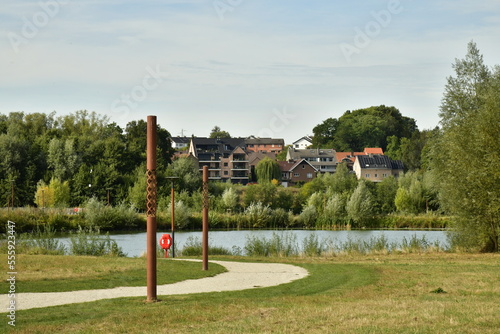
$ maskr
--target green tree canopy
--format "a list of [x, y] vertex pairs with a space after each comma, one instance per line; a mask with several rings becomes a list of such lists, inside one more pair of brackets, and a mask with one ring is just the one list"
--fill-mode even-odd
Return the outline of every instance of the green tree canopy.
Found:
[[264, 157], [256, 166], [255, 168], [258, 182], [261, 183], [271, 182], [273, 179], [280, 180], [281, 178], [281, 173], [279, 165], [276, 161], [268, 157]]
[[313, 128], [313, 147], [328, 147], [336, 149], [338, 151], [361, 151], [366, 147], [381, 147], [385, 150], [387, 147], [387, 136], [393, 136], [410, 138], [417, 129], [415, 119], [403, 116], [399, 110], [394, 107], [390, 107], [382, 105], [351, 111], [346, 111], [339, 119], [329, 118], [322, 123]]
[[456, 217], [454, 240], [460, 246], [483, 251], [499, 252], [500, 218], [500, 147], [500, 94], [500, 67], [496, 66], [491, 72], [485, 65], [475, 43], [470, 41], [465, 59], [456, 61], [454, 65], [455, 75], [448, 78], [441, 108], [441, 115], [442, 132], [433, 148], [431, 166], [436, 174], [435, 180], [439, 183], [441, 203], [448, 213]]
[[218, 126], [214, 126], [214, 127], [211, 131], [209, 138], [231, 138], [230, 134], [226, 131], [220, 130], [222, 129]]

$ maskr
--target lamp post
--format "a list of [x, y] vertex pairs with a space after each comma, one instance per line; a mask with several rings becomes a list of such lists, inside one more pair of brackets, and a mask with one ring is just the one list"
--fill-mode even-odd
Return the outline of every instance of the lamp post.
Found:
[[107, 191], [107, 205], [110, 206], [110, 190], [112, 190], [112, 188], [108, 188], [106, 189]]
[[12, 211], [14, 208], [14, 184], [15, 180], [10, 180], [11, 184], [11, 197]]
[[42, 189], [42, 209], [46, 208], [45, 207], [45, 199], [44, 192], [45, 194], [45, 189]]
[[180, 178], [176, 176], [166, 177], [171, 180], [171, 223], [172, 243], [172, 258], [175, 258], [175, 199], [174, 182], [177, 178], [178, 180]]

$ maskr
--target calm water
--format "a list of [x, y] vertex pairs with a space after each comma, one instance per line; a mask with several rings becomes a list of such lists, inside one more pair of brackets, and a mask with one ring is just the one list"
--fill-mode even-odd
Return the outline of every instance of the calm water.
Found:
[[[340, 242], [344, 242], [349, 239], [354, 240], [367, 240], [385, 235], [389, 243], [395, 242], [399, 244], [406, 238], [408, 240], [415, 236], [419, 239], [425, 236], [425, 239], [431, 244], [437, 241], [441, 247], [447, 247], [446, 231], [435, 231], [421, 230], [417, 231], [405, 230], [365, 230], [341, 231], [290, 230], [284, 231], [257, 230], [257, 231], [248, 230], [241, 231], [209, 231], [209, 246], [219, 246], [231, 250], [235, 247], [241, 249], [243, 253], [245, 245], [249, 236], [270, 239], [274, 233], [281, 234], [286, 234], [290, 233], [294, 234], [298, 245], [301, 246], [304, 239], [312, 234], [316, 235], [319, 241], [322, 242], [329, 240]], [[116, 234], [110, 235], [129, 257], [139, 256], [146, 251], [146, 233], [121, 234]], [[202, 236], [202, 231], [196, 232], [175, 232], [175, 240], [176, 252], [182, 249], [189, 237], [201, 240]], [[157, 235], [157, 241], [164, 234], [160, 231]], [[64, 243], [68, 243], [68, 238], [60, 238]]]

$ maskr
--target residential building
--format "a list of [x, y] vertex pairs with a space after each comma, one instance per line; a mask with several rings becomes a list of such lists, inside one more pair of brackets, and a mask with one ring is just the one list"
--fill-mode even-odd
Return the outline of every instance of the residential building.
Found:
[[299, 161], [303, 159], [307, 161], [313, 166], [321, 173], [334, 173], [336, 169], [337, 162], [336, 155], [336, 151], [332, 149], [297, 149], [293, 147], [289, 147], [287, 154], [287, 161]]
[[312, 145], [312, 138], [308, 136], [305, 136], [292, 143], [292, 147], [296, 149], [305, 149]]
[[224, 181], [230, 180], [234, 183], [238, 183], [247, 184], [250, 178], [250, 166], [248, 157], [248, 153], [245, 148], [244, 138], [199, 138], [192, 138], [189, 149], [189, 153], [197, 159], [200, 171], [202, 171], [204, 166], [208, 166], [209, 170], [209, 179]]
[[346, 163], [348, 167], [352, 170], [355, 161], [357, 156], [373, 154], [384, 155], [382, 148], [365, 148], [363, 152], [336, 152], [336, 155], [337, 163], [342, 163], [342, 162]]
[[173, 148], [176, 150], [179, 150], [188, 147], [190, 143], [191, 138], [187, 137], [171, 137], [170, 139], [172, 147]]
[[376, 154], [371, 154], [367, 155], [357, 155], [353, 167], [353, 169], [358, 179], [363, 178], [370, 180], [374, 182], [381, 182], [385, 178], [392, 175], [392, 176], [397, 177], [404, 172], [404, 166], [402, 162], [398, 160], [393, 160], [388, 157], [384, 155]]
[[278, 154], [282, 151], [285, 145], [284, 143], [284, 139], [265, 138], [261, 138], [253, 136], [251, 136], [245, 139], [246, 149], [248, 151], [265, 153], [268, 152]]
[[282, 175], [282, 185], [286, 187], [292, 185], [299, 183], [304, 183], [309, 182], [315, 178], [316, 178], [318, 171], [311, 163], [304, 159], [302, 159], [296, 162], [286, 161], [278, 161]]

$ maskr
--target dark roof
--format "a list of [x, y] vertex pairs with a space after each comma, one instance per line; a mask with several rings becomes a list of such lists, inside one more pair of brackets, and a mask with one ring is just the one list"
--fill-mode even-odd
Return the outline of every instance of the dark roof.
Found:
[[234, 151], [238, 147], [242, 147], [244, 150], [245, 148], [244, 138], [215, 138], [197, 137], [192, 139], [196, 154], [199, 160], [219, 160], [221, 155], [229, 154]]
[[289, 148], [290, 155], [293, 159], [310, 158], [316, 158], [327, 157], [332, 158], [335, 163], [336, 159], [336, 151], [332, 149], [296, 149], [292, 147]]
[[388, 156], [382, 155], [360, 155], [355, 158], [358, 160], [360, 167], [364, 169], [371, 168], [376, 168], [383, 169], [381, 168], [396, 169], [404, 169], [404, 166], [402, 162], [398, 160], [391, 160]]
[[274, 144], [276, 145], [280, 145], [284, 146], [284, 139], [264, 138], [254, 137], [252, 136], [246, 139], [245, 138], [245, 143], [248, 144], [263, 144], [270, 145]]
[[311, 143], [312, 145], [312, 138], [308, 136], [303, 136], [305, 137], [302, 137], [299, 139], [293, 142], [292, 144], [294, 144], [302, 140], [305, 140]]
[[173, 142], [178, 143], [180, 143], [189, 144], [191, 139], [190, 137], [172, 137], [170, 138]]
[[316, 172], [317, 170], [317, 168], [316, 168], [310, 163], [306, 160], [304, 159], [302, 159], [298, 161], [278, 161], [278, 163], [280, 166], [280, 170], [285, 172], [290, 171], [290, 172], [294, 170], [295, 168], [303, 163], [307, 164], [312, 167]]

